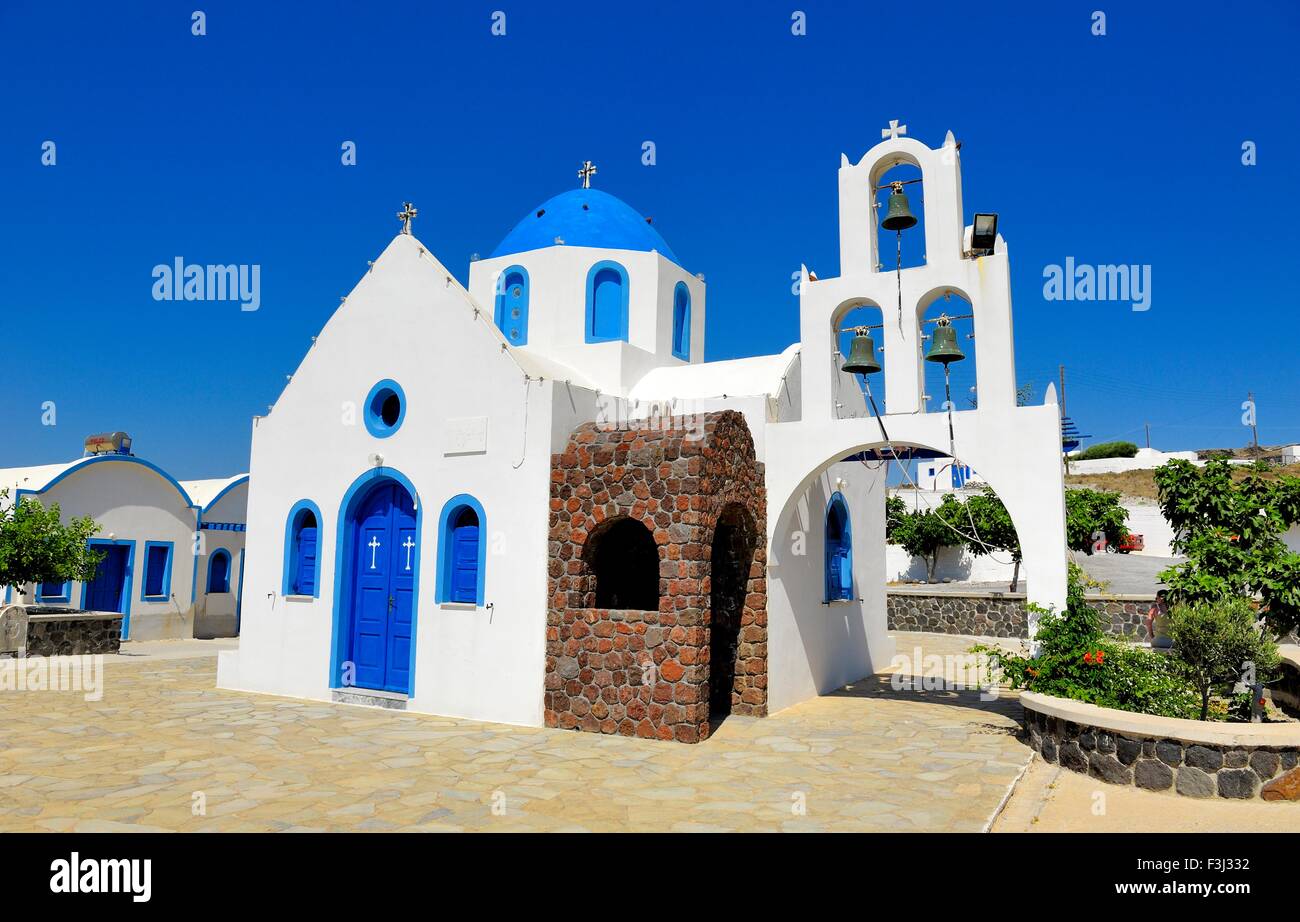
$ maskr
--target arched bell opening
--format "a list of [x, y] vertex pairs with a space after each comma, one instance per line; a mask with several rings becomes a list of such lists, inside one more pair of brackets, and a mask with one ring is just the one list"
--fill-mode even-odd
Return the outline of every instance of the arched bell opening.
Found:
[[917, 313], [919, 358], [923, 371], [922, 407], [926, 413], [947, 413], [949, 400], [953, 412], [976, 409], [978, 405], [976, 345], [974, 337], [974, 312], [970, 299], [957, 288], [940, 288], [929, 293], [919, 302]]
[[868, 386], [880, 413], [886, 413], [883, 335], [884, 312], [878, 305], [864, 299], [854, 299], [840, 306], [832, 316], [835, 350], [832, 356], [833, 396], [836, 418], [853, 418], [872, 412], [864, 391]]
[[628, 517], [620, 517], [606, 522], [588, 538], [583, 557], [587, 572], [584, 607], [610, 609], [658, 610], [660, 593], [659, 554], [652, 533], [642, 522]]
[[877, 272], [887, 273], [926, 264], [924, 208], [924, 185], [921, 181], [922, 171], [917, 165], [905, 160], [900, 160], [874, 176], [872, 186], [874, 225], [873, 229], [877, 242]]
[[709, 719], [715, 725], [743, 704], [751, 672], [759, 672], [757, 659], [764, 654], [759, 651], [759, 639], [745, 637], [745, 629], [756, 624], [756, 612], [746, 604], [753, 580], [763, 578], [763, 568], [755, 560], [758, 538], [753, 518], [742, 504], [734, 503], [726, 506], [719, 516], [710, 550], [709, 691]]

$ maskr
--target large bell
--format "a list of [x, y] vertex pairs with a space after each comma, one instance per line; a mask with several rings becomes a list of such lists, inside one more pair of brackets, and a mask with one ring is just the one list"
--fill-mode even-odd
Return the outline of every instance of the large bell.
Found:
[[842, 371], [851, 374], [871, 374], [881, 371], [881, 366], [875, 358], [875, 348], [873, 338], [863, 330], [859, 330], [852, 339], [850, 353], [842, 367]]
[[931, 343], [925, 357], [926, 361], [941, 363], [946, 366], [951, 362], [964, 360], [965, 356], [958, 345], [956, 331], [952, 326], [950, 321], [946, 316], [940, 318], [934, 330]]
[[907, 197], [900, 186], [895, 186], [888, 199], [886, 216], [881, 220], [881, 227], [890, 231], [900, 231], [908, 229], [917, 224], [917, 219], [910, 210], [910, 205]]

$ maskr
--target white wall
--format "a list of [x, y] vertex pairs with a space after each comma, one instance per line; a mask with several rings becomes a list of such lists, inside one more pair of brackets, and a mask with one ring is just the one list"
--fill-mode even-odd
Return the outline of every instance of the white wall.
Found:
[[[246, 535], [245, 531], [202, 529], [197, 576], [194, 635], [198, 637], [225, 637], [237, 635], [239, 600]], [[244, 480], [219, 497], [203, 510], [203, 521], [209, 523], [247, 523], [248, 481]], [[211, 556], [218, 548], [227, 550], [231, 560], [229, 593], [212, 593], [208, 591], [209, 567]]]
[[[523, 351], [543, 355], [574, 368], [606, 393], [625, 394], [652, 367], [685, 364], [671, 354], [673, 295], [677, 282], [685, 282], [691, 294], [691, 361], [704, 361], [705, 283], [657, 253], [574, 246], [555, 246], [471, 263], [469, 291], [492, 321], [496, 303], [495, 286], [497, 274], [515, 265], [524, 266], [529, 276], [528, 334]], [[585, 338], [587, 276], [593, 264], [607, 260], [619, 263], [628, 272], [629, 332], [628, 341], [588, 344]]]
[[[856, 463], [836, 464], [816, 478], [769, 531], [768, 568], [768, 692], [770, 713], [852, 682], [888, 666], [894, 652], [893, 640], [887, 636], [884, 586], [884, 476]], [[854, 584], [858, 600], [825, 604], [824, 536], [826, 507], [840, 480], [848, 482], [840, 488], [849, 505], [852, 533]], [[770, 507], [769, 516], [780, 511]]]
[[[326, 326], [268, 417], [254, 421], [241, 650], [221, 660], [218, 683], [222, 686], [328, 700], [340, 507], [347, 488], [371, 467], [373, 452], [412, 481], [418, 494], [420, 571], [415, 616], [414, 694], [407, 707], [414, 711], [540, 726], [542, 717], [549, 478], [554, 391], [568, 391], [562, 383], [527, 383], [488, 315], [476, 314], [468, 295], [414, 237], [403, 235], [393, 241]], [[484, 507], [487, 548], [484, 606], [469, 608], [435, 602], [438, 517], [447, 499], [464, 492], [475, 496]], [[312, 499], [322, 510], [319, 599], [287, 599], [281, 594], [286, 516], [299, 499]], [[371, 437], [364, 424], [362, 404], [374, 382], [394, 378], [406, 393], [406, 413], [401, 429], [386, 439]], [[448, 419], [486, 417], [486, 452], [449, 455]]]

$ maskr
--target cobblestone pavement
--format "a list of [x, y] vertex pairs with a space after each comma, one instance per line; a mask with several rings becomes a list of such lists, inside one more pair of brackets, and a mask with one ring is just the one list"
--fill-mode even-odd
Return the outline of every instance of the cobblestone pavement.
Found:
[[[929, 831], [985, 829], [1032, 753], [1011, 735], [1020, 709], [1012, 696], [985, 703], [976, 691], [895, 691], [883, 674], [764, 719], [730, 717], [706, 743], [689, 745], [493, 724], [217, 690], [213, 656], [108, 659], [103, 700], [86, 702], [80, 692], [0, 692], [0, 831], [186, 830], [257, 831], [295, 830], [674, 831]], [[969, 638], [899, 635], [899, 650], [909, 656], [918, 642], [930, 653], [963, 651]]]

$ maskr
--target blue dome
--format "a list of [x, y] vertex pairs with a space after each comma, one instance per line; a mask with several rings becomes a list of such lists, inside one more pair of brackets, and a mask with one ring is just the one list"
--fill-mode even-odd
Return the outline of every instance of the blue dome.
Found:
[[643, 251], [655, 250], [674, 263], [681, 264], [660, 234], [636, 211], [618, 198], [597, 189], [574, 189], [555, 196], [533, 210], [516, 225], [491, 254], [492, 258], [555, 245], [555, 237], [562, 238], [565, 245]]

